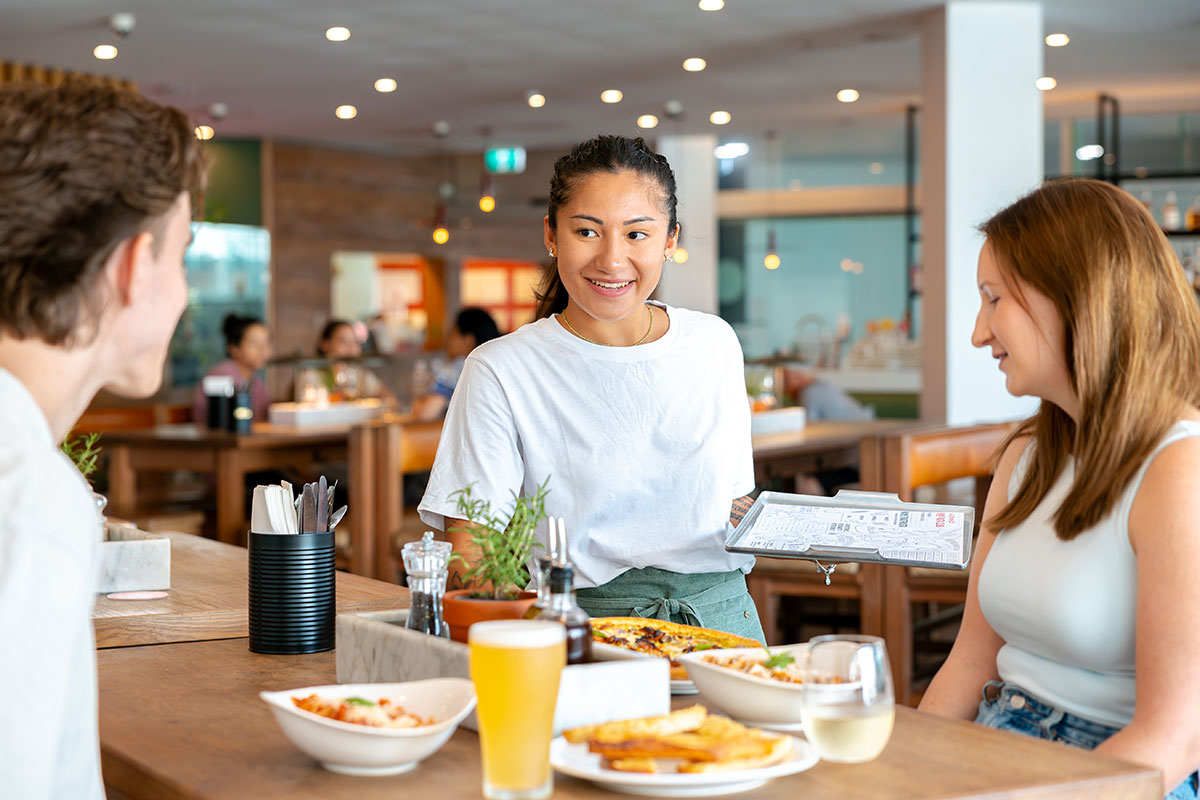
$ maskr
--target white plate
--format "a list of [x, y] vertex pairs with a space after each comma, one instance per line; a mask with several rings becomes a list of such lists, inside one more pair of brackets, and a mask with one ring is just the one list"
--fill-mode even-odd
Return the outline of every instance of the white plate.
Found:
[[624, 772], [603, 768], [601, 756], [589, 752], [587, 743], [572, 744], [559, 736], [551, 744], [550, 760], [555, 769], [569, 776], [593, 782], [607, 789], [633, 794], [663, 797], [696, 797], [733, 794], [755, 788], [774, 778], [801, 772], [810, 768], [819, 760], [812, 746], [802, 739], [792, 738], [793, 756], [780, 764], [748, 770], [706, 773], [669, 773], [649, 774]]
[[786, 723], [764, 722], [744, 720], [737, 720], [748, 726], [768, 730], [785, 733], [799, 733], [803, 731], [803, 722]]
[[[635, 651], [601, 642], [593, 642], [592, 650], [594, 659], [598, 661], [629, 660], [662, 657]], [[691, 679], [670, 679], [671, 695], [693, 695], [698, 694], [698, 689]]]

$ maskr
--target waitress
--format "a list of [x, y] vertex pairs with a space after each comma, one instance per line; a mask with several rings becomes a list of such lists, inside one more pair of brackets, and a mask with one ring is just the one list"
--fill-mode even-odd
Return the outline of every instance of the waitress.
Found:
[[471, 561], [470, 536], [452, 531], [462, 526], [452, 493], [472, 483], [475, 496], [490, 500], [494, 509], [510, 508], [514, 493], [531, 493], [549, 476], [548, 512], [567, 520], [569, 557], [576, 567], [579, 604], [593, 616], [644, 616], [718, 629], [762, 640], [764, 635], [744, 578], [754, 559], [724, 551], [727, 528], [745, 513], [754, 484], [749, 415], [740, 346], [730, 326], [718, 317], [649, 300], [677, 244], [675, 177], [668, 163], [640, 138], [601, 136], [577, 146], [555, 163], [543, 239], [551, 260], [542, 284], [536, 321], [472, 350], [449, 406], [437, 458], [419, 512], [425, 523], [448, 531], [456, 551]]

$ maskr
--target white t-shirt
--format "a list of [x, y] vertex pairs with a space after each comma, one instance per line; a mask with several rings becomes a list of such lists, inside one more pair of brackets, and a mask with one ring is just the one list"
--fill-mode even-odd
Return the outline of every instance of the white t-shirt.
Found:
[[45, 417], [26, 388], [10, 373], [0, 368], [0, 683], [10, 695], [0, 706], [0, 796], [32, 800], [91, 800], [104, 797], [99, 760], [96, 659], [92, 618], [101, 532], [99, 515], [86, 481], [56, 446]]
[[[998, 534], [980, 571], [978, 592], [981, 611], [1004, 643], [996, 656], [999, 677], [1076, 716], [1118, 728], [1130, 724], [1136, 700], [1135, 657], [1137, 598], [1137, 559], [1129, 538], [1128, 516], [1149, 464], [1165, 446], [1184, 437], [1200, 435], [1200, 422], [1182, 421], [1173, 426], [1132, 479], [1109, 516], [1068, 542], [1057, 538], [1052, 519], [1075, 480], [1075, 458], [1068, 457], [1060, 476], [1042, 501], [1024, 522]], [[1015, 496], [1034, 452], [1032, 443], [1024, 449], [1010, 479], [1008, 497]]]
[[[753, 460], [741, 348], [730, 326], [718, 317], [694, 311], [655, 305], [670, 316], [670, 328], [660, 340], [633, 347], [607, 347], [586, 342], [566, 331], [555, 317], [540, 320], [476, 348], [468, 358], [450, 404], [432, 474], [418, 513], [427, 524], [444, 530], [446, 517], [460, 517], [450, 493], [473, 483], [473, 494], [510, 514], [514, 492], [531, 494], [549, 476], [548, 515], [565, 517], [569, 556], [576, 567], [577, 587], [602, 585], [631, 568], [655, 567], [686, 574], [751, 569], [753, 558], [723, 550], [732, 501], [754, 489]], [[546, 545], [545, 528], [538, 535]]]

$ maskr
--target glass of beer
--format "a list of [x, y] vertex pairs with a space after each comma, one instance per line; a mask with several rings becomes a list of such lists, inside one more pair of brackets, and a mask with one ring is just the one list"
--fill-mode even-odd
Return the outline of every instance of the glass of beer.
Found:
[[835, 762], [854, 763], [869, 761], [877, 757], [889, 741], [894, 721], [894, 699], [890, 667], [884, 642], [880, 637], [852, 635], [829, 635], [812, 638], [801, 656], [803, 685], [801, 714], [805, 735], [822, 759]]
[[483, 795], [490, 800], [531, 800], [549, 797], [553, 788], [553, 777], [549, 762], [549, 752], [560, 677], [566, 661], [565, 627], [557, 621], [504, 620], [476, 623], [469, 628], [470, 672], [478, 697], [477, 711], [478, 729], [481, 744]]

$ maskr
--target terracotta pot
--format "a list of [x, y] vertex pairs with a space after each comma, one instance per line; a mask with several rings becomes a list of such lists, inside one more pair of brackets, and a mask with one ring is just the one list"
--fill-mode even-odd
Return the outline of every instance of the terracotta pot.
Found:
[[443, 607], [444, 620], [449, 626], [452, 640], [467, 643], [468, 627], [477, 622], [504, 619], [521, 619], [536, 600], [537, 596], [535, 592], [521, 592], [517, 599], [509, 600], [480, 599], [469, 597], [474, 590], [464, 589], [447, 591], [444, 596]]

